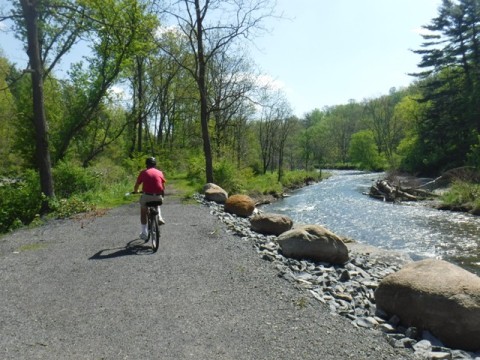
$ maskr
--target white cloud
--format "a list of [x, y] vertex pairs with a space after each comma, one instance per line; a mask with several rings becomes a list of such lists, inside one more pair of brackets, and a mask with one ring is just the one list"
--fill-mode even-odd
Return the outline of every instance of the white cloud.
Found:
[[256, 77], [256, 83], [261, 87], [265, 87], [271, 90], [278, 91], [286, 91], [287, 88], [284, 82], [281, 81], [272, 77], [272, 76], [265, 74]]
[[110, 88], [108, 92], [109, 96], [112, 100], [116, 102], [125, 103], [129, 101], [130, 97], [127, 89], [121, 86], [120, 86], [115, 85]]
[[178, 26], [172, 25], [168, 25], [170, 26], [160, 26], [156, 29], [155, 34], [155, 35], [157, 38], [161, 38], [162, 36], [171, 34], [172, 35], [177, 36], [182, 35], [182, 33]]

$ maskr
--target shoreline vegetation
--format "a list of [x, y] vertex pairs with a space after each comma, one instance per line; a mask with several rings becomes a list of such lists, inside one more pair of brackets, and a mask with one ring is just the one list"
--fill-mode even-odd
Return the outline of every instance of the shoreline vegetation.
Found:
[[[132, 191], [138, 169], [127, 169], [123, 167], [111, 165], [87, 168], [73, 165], [60, 164], [54, 171], [56, 191], [56, 198], [49, 203], [52, 212], [45, 216], [39, 216], [43, 196], [34, 194], [40, 194], [38, 183], [38, 174], [33, 171], [26, 172], [22, 178], [6, 178], [0, 179], [0, 234], [4, 234], [24, 226], [37, 226], [50, 219], [58, 219], [69, 218], [81, 213], [100, 214], [106, 209], [130, 203], [137, 200], [124, 194]], [[278, 173], [274, 172], [261, 175], [254, 175], [250, 168], [246, 171], [233, 171], [229, 168], [220, 168], [217, 174], [218, 183], [230, 193], [240, 193], [248, 195], [260, 205], [282, 198], [286, 191], [291, 191], [319, 181], [329, 175], [317, 170], [311, 171], [285, 171], [282, 175], [282, 180], [278, 181]], [[166, 195], [179, 197], [186, 201], [191, 201], [194, 193], [200, 192], [204, 184], [202, 174], [180, 173], [167, 174], [167, 184]]]
[[[35, 226], [41, 224], [46, 220], [54, 218], [68, 218], [80, 213], [100, 214], [106, 209], [129, 203], [135, 200], [124, 195], [131, 191], [137, 169], [128, 169], [118, 166], [87, 168], [62, 164], [55, 169], [57, 196], [50, 204], [52, 211], [48, 216], [40, 217], [39, 213], [42, 197], [31, 195], [38, 193], [38, 175], [34, 171], [25, 173], [22, 179], [0, 179], [0, 195], [2, 208], [0, 214], [0, 235], [24, 226]], [[281, 200], [290, 192], [323, 180], [331, 175], [327, 170], [306, 171], [302, 170], [285, 171], [280, 182], [276, 171], [256, 176], [250, 169], [246, 171], [237, 170], [233, 172], [231, 168], [220, 168], [216, 175], [216, 184], [223, 188], [230, 194], [244, 194], [250, 196], [258, 206]], [[463, 169], [443, 176], [432, 181], [388, 172], [385, 178], [394, 183], [417, 187], [426, 182], [434, 183], [434, 187], [429, 189], [436, 198], [421, 201], [440, 210], [462, 211], [480, 216], [480, 185], [475, 176]], [[168, 176], [167, 196], [179, 196], [185, 201], [190, 201], [196, 192], [200, 192], [204, 184], [202, 174], [194, 174], [188, 173], [175, 173]]]
[[[394, 172], [386, 174], [383, 180], [393, 187], [395, 191], [407, 194], [406, 198], [402, 198], [402, 193], [399, 197], [399, 201], [419, 201], [439, 210], [444, 210], [469, 213], [476, 216], [480, 215], [480, 174], [477, 169], [470, 167], [463, 167], [453, 169], [434, 179], [428, 178], [421, 178], [409, 175], [398, 174]], [[411, 194], [414, 198], [407, 198]]]

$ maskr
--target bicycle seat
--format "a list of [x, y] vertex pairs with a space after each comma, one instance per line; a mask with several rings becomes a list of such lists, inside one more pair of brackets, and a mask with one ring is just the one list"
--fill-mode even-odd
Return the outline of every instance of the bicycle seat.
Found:
[[154, 207], [161, 206], [163, 202], [161, 201], [149, 201], [151, 202], [147, 202], [146, 205], [148, 207]]

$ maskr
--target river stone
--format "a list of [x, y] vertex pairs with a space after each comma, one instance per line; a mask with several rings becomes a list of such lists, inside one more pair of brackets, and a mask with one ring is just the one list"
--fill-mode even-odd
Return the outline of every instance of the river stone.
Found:
[[224, 210], [229, 213], [231, 213], [243, 217], [247, 217], [251, 215], [255, 209], [255, 204], [252, 198], [246, 195], [236, 194], [238, 195], [233, 195], [227, 198], [224, 206]]
[[284, 256], [299, 259], [310, 259], [314, 261], [325, 262], [335, 264], [343, 264], [349, 260], [348, 249], [341, 239], [337, 235], [318, 225], [303, 225], [285, 232], [278, 237], [277, 241]]
[[427, 259], [405, 265], [401, 270], [384, 278], [375, 292], [376, 306], [389, 314], [396, 314], [405, 325], [429, 331], [447, 346], [472, 351], [480, 351], [480, 277], [446, 261], [433, 259]]
[[224, 189], [217, 185], [212, 183], [208, 183], [204, 185], [203, 189], [205, 196], [206, 200], [211, 201], [215, 201], [213, 202], [224, 204], [228, 197], [228, 194]]
[[277, 236], [288, 230], [292, 228], [293, 223], [292, 219], [287, 216], [283, 215], [266, 213], [259, 213], [250, 219], [251, 229], [252, 230], [262, 234], [273, 235]]

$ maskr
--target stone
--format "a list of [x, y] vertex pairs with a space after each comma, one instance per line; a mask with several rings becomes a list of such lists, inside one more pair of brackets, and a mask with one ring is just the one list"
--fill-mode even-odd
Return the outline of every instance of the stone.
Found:
[[229, 213], [234, 214], [241, 217], [248, 217], [252, 214], [255, 209], [255, 205], [254, 201], [250, 197], [246, 195], [242, 195], [238, 194], [239, 195], [233, 195], [228, 197], [224, 205], [224, 210]]
[[213, 201], [217, 203], [224, 204], [228, 197], [228, 194], [224, 189], [217, 185], [212, 183], [208, 183], [203, 186], [203, 191], [205, 195], [205, 199], [209, 201]]
[[434, 259], [427, 259], [405, 265], [401, 270], [384, 278], [375, 292], [375, 298], [377, 306], [389, 314], [396, 314], [404, 325], [416, 327], [421, 330], [427, 330], [448, 347], [471, 351], [480, 351], [480, 277], [446, 261]]
[[251, 226], [251, 230], [258, 232], [262, 234], [276, 235], [277, 236], [291, 229], [293, 225], [292, 219], [287, 216], [283, 215], [266, 213], [259, 213], [250, 219]]
[[[397, 253], [387, 256], [378, 251], [372, 251], [372, 247], [365, 248], [359, 244], [346, 244], [349, 251], [350, 261], [341, 265], [334, 265], [328, 262], [314, 262], [307, 260], [298, 260], [286, 257], [282, 254], [275, 235], [265, 235], [252, 231], [249, 219], [226, 213], [223, 205], [205, 199], [204, 195], [194, 194], [194, 198], [204, 205], [209, 207], [211, 214], [216, 216], [227, 226], [226, 233], [234, 233], [243, 241], [251, 241], [260, 256], [273, 263], [272, 267], [278, 271], [278, 276], [289, 282], [300, 291], [304, 291], [329, 309], [333, 314], [337, 314], [346, 318], [358, 327], [357, 319], [364, 318], [358, 322], [370, 327], [368, 318], [374, 318], [378, 323], [370, 331], [382, 331], [391, 345], [402, 347], [413, 348], [415, 358], [424, 359], [445, 358], [451, 354], [451, 359], [480, 360], [480, 351], [475, 353], [459, 350], [453, 350], [443, 345], [441, 341], [425, 329], [416, 328], [418, 336], [414, 339], [406, 336], [414, 336], [415, 329], [401, 325], [398, 316], [391, 316], [375, 305], [374, 291], [378, 286], [382, 278], [399, 270], [402, 265], [413, 260], [406, 258], [405, 260]], [[345, 269], [349, 272], [350, 279], [346, 280]], [[353, 299], [347, 302], [349, 296]], [[422, 349], [423, 344], [427, 345]]]
[[323, 227], [318, 225], [305, 225], [290, 230], [281, 234], [277, 239], [279, 245], [284, 256], [299, 259], [309, 259], [315, 261], [326, 262], [334, 264], [343, 264], [349, 260], [348, 250], [341, 238]]

